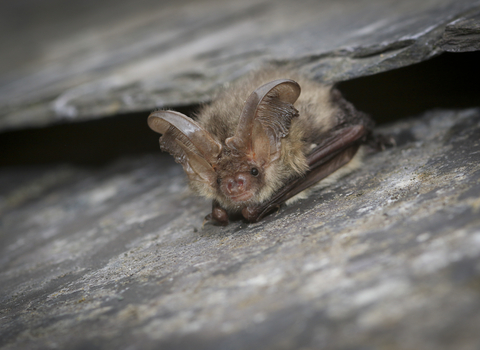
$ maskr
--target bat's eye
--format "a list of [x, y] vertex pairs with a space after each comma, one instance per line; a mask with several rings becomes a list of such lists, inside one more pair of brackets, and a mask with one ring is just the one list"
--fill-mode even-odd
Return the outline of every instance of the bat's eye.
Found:
[[260, 173], [259, 172], [257, 168], [252, 168], [250, 173], [252, 174], [250, 175], [256, 176]]
[[221, 183], [221, 178], [218, 177], [216, 181], [219, 186]]

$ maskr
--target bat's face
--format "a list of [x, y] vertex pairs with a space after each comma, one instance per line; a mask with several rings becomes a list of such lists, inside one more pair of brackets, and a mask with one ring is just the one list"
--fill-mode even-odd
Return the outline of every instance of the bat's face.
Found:
[[252, 160], [246, 160], [242, 157], [233, 157], [233, 159], [227, 159], [219, 164], [217, 174], [218, 174], [217, 181], [218, 189], [221, 195], [228, 201], [235, 205], [240, 205], [247, 202], [257, 202], [257, 198], [260, 191], [264, 184], [264, 170], [261, 165]]

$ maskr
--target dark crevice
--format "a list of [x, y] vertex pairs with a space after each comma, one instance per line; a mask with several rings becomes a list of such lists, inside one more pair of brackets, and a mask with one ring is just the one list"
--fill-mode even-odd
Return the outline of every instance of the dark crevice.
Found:
[[[441, 108], [456, 109], [480, 106], [480, 52], [469, 53], [447, 53], [427, 61], [414, 65], [367, 77], [359, 78], [337, 84], [344, 96], [359, 109], [372, 115], [378, 124], [390, 122], [400, 119], [417, 115], [428, 110]], [[57, 125], [41, 128], [7, 132], [0, 134], [0, 147], [1, 151], [0, 166], [31, 165], [67, 163], [79, 165], [96, 166], [111, 162], [121, 157], [159, 152], [158, 135], [149, 129], [146, 122], [149, 111], [142, 113], [127, 114], [91, 121]], [[175, 109], [190, 116], [198, 106], [192, 106], [188, 108]]]
[[480, 106], [480, 51], [468, 53], [446, 53], [421, 63], [383, 73], [339, 83], [338, 87], [347, 99], [359, 109], [370, 114], [376, 120], [377, 124], [381, 124], [416, 115], [432, 109], [459, 109]]
[[[147, 119], [149, 112], [140, 112], [81, 122], [54, 125], [49, 127], [38, 128], [8, 132], [0, 134], [0, 148], [3, 152], [0, 161], [0, 166], [33, 165], [53, 164], [64, 163], [85, 166], [100, 166], [125, 156], [133, 156], [156, 152], [160, 152], [158, 140], [160, 135], [152, 131], [147, 124]], [[188, 114], [195, 110], [194, 106], [187, 108], [174, 108], [179, 111]]]

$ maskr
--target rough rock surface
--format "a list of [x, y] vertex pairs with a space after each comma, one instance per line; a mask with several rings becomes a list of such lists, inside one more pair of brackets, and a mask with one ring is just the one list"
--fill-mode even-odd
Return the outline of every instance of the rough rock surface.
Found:
[[364, 167], [296, 205], [284, 208], [257, 224], [235, 222], [226, 227], [201, 226], [203, 216], [209, 211], [209, 204], [187, 193], [182, 168], [169, 158], [156, 155], [134, 160], [128, 159], [99, 170], [59, 168], [1, 170], [0, 281], [0, 349], [43, 349], [50, 348], [95, 349], [376, 349], [471, 350], [480, 348], [480, 109], [456, 111], [439, 110], [382, 128], [397, 139], [397, 147], [367, 156]]
[[459, 18], [446, 26], [441, 43], [441, 47], [444, 51], [455, 52], [463, 52], [476, 51], [480, 50], [480, 10], [477, 10], [472, 13]]
[[[425, 60], [447, 50], [463, 50], [471, 44], [478, 50], [478, 41], [458, 39], [458, 30], [479, 29], [475, 17], [465, 24], [461, 19], [479, 10], [480, 0], [382, 0], [328, 1], [256, 0], [230, 1], [204, 0], [158, 1], [152, 0], [126, 1], [74, 1], [47, 0], [40, 2], [31, 1], [3, 2], [0, 6], [0, 44], [3, 49], [0, 58], [0, 130], [46, 125], [65, 120], [81, 120], [135, 111], [147, 111], [157, 107], [194, 104], [209, 100], [216, 89], [266, 62], [288, 63], [297, 66], [310, 76], [326, 81], [339, 81], [389, 70]], [[452, 31], [446, 33], [445, 28], [448, 23]]]
[[[189, 194], [182, 169], [169, 156], [159, 154], [126, 158], [98, 169], [61, 165], [0, 168], [0, 349], [347, 349], [373, 349], [472, 350], [480, 347], [480, 108], [473, 109], [437, 110], [383, 127], [378, 131], [393, 135], [398, 146], [366, 157], [364, 167], [291, 207], [285, 207], [256, 224], [233, 222], [228, 227], [200, 226], [211, 204]], [[289, 0], [201, 1], [75, 1], [49, 0], [8, 2], [0, 4], [0, 64], [0, 130], [48, 125], [67, 120], [78, 121], [166, 106], [178, 107], [209, 100], [217, 88], [266, 62], [294, 65], [312, 78], [332, 82], [378, 73], [419, 62], [443, 52], [478, 51], [480, 0], [427, 0], [293, 1]], [[399, 93], [399, 99], [414, 104], [426, 97]], [[23, 148], [36, 148], [33, 157], [47, 149], [34, 139]], [[99, 145], [86, 138], [77, 147], [92, 150]], [[88, 128], [78, 128], [79, 139]]]

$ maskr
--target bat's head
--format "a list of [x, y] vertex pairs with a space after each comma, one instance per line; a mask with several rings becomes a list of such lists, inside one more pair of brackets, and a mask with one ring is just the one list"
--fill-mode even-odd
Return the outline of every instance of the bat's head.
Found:
[[275, 166], [282, 157], [282, 139], [288, 135], [292, 118], [298, 116], [298, 112], [293, 106], [300, 93], [300, 87], [295, 81], [283, 79], [273, 81], [258, 88], [248, 97], [240, 116], [233, 136], [220, 141], [200, 125], [183, 114], [172, 111], [155, 111], [149, 116], [148, 121], [150, 128], [164, 135], [160, 138], [160, 147], [174, 156], [176, 161], [182, 165], [189, 178], [191, 187], [203, 196], [216, 199], [225, 209], [239, 209], [251, 204], [257, 204], [267, 200], [279, 186]]
[[269, 180], [271, 177], [271, 170], [275, 168], [275, 162], [266, 162], [261, 153], [251, 154], [247, 154], [233, 150], [226, 145], [218, 163], [214, 168], [217, 176], [216, 183], [216, 195], [214, 198], [226, 207], [243, 207], [250, 204], [263, 202], [266, 192], [269, 187]]

